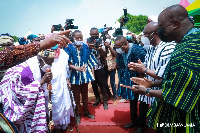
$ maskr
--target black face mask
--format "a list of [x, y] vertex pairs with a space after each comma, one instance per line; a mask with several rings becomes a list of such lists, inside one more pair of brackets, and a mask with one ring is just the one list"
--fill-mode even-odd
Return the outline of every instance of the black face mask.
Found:
[[91, 36], [91, 38], [92, 40], [100, 38], [97, 36]]
[[158, 34], [160, 39], [165, 42], [170, 42], [168, 40], [168, 36], [164, 35], [165, 31], [165, 27], [159, 27], [158, 30]]

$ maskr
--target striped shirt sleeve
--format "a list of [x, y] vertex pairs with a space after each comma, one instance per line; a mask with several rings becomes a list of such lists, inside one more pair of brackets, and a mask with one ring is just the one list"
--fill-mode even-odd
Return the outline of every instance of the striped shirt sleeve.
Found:
[[155, 71], [155, 74], [160, 77], [163, 77], [164, 72], [167, 65], [170, 59], [172, 52], [173, 52], [175, 47], [175, 43], [164, 43], [164, 45], [162, 45], [163, 48], [160, 53], [158, 61], [158, 64]]
[[151, 49], [152, 49], [152, 45], [150, 45], [147, 51], [145, 58], [144, 64], [147, 68], [147, 63], [150, 57]]
[[90, 68], [93, 68], [98, 64], [96, 58], [94, 57], [94, 53], [93, 55], [89, 49], [88, 52], [90, 52], [89, 57], [88, 64]]

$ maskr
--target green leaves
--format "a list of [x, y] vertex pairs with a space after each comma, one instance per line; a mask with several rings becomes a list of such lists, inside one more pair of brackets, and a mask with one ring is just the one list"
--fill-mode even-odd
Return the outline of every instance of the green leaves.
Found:
[[[129, 17], [129, 21], [124, 25], [128, 28], [126, 29], [136, 34], [140, 34], [143, 30], [147, 23], [147, 21], [148, 17], [145, 15], [141, 15], [135, 16], [137, 15], [132, 15], [128, 13], [127, 16]], [[122, 16], [117, 20], [120, 22], [120, 18], [124, 17], [124, 15]]]
[[18, 41], [18, 37], [16, 36], [12, 36], [14, 40], [14, 42], [17, 42]]

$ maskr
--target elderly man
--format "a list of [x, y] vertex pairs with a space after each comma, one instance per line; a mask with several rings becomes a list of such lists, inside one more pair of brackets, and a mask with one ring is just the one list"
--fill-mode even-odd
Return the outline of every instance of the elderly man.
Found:
[[[70, 115], [73, 115], [72, 106], [70, 101], [69, 92], [67, 86], [68, 81], [66, 80], [68, 77], [67, 70], [68, 72], [68, 61], [65, 59], [69, 56], [62, 50], [54, 55], [55, 52], [51, 50], [48, 50], [44, 52], [40, 52], [38, 56], [31, 58], [25, 62], [13, 67], [8, 70], [3, 79], [0, 85], [1, 90], [0, 91], [1, 101], [3, 105], [4, 110], [3, 111], [5, 116], [16, 125], [21, 132], [43, 132], [47, 131], [46, 112], [45, 103], [47, 108], [48, 100], [47, 83], [52, 82], [52, 92], [51, 96], [52, 106], [52, 117], [55, 127], [56, 128], [61, 129], [59, 128], [65, 129], [70, 121]], [[46, 68], [51, 68], [52, 72], [46, 72]]]
[[[158, 35], [158, 23], [156, 22], [149, 22], [145, 27], [143, 32], [144, 34], [144, 38], [151, 44], [148, 50], [146, 55], [144, 64], [140, 61], [137, 63], [132, 62], [128, 65], [130, 69], [138, 72], [143, 73], [146, 75], [145, 77], [150, 80], [155, 81], [161, 79], [162, 79], [164, 71], [172, 53], [175, 47], [175, 43], [170, 42], [170, 43], [162, 42]], [[152, 105], [150, 104], [154, 101], [155, 97], [148, 97], [144, 95], [139, 95], [140, 106], [139, 113], [139, 122], [140, 128], [137, 129], [138, 133], [142, 132], [145, 130], [146, 124], [146, 116], [148, 109], [149, 104]], [[153, 90], [158, 90], [161, 88], [157, 87], [152, 87]], [[146, 45], [145, 43], [144, 41], [144, 45]]]
[[[162, 82], [153, 82], [153, 84], [149, 81], [144, 80], [140, 79], [134, 79], [135, 82], [143, 86], [135, 86], [131, 87], [135, 93], [146, 94], [157, 97], [148, 114], [149, 118], [148, 126], [162, 132], [167, 132], [165, 133], [173, 132], [188, 133], [190, 132], [195, 133], [200, 132], [200, 114], [199, 112], [200, 102], [199, 98], [200, 94], [200, 51], [200, 30], [193, 27], [193, 24], [189, 21], [187, 10], [183, 6], [179, 5], [174, 5], [167, 8], [160, 13], [158, 21], [158, 27], [159, 25], [158, 34], [162, 41], [170, 42], [174, 40], [178, 43], [175, 48], [174, 52], [172, 54], [169, 62], [165, 70], [164, 75]], [[156, 85], [162, 85], [162, 90], [150, 90], [145, 88], [144, 86], [148, 87], [148, 88]]]
[[[142, 61], [144, 61], [146, 53], [145, 53], [144, 49], [140, 46], [132, 43], [128, 43], [128, 42], [124, 36], [119, 36], [115, 41], [115, 46], [117, 54], [117, 62], [118, 70], [119, 84], [123, 84], [130, 85], [130, 86], [134, 84], [130, 79], [132, 77], [143, 77], [144, 75], [144, 74], [137, 73], [139, 72], [129, 70], [128, 65], [131, 62], [136, 62], [140, 59]], [[133, 93], [133, 92], [125, 87], [123, 87], [119, 86], [118, 91], [117, 90], [118, 95], [124, 99], [129, 99], [130, 101], [130, 113], [132, 122], [126, 125], [125, 124], [125, 128], [130, 128], [136, 126], [138, 123], [137, 109], [138, 95]]]
[[[40, 50], [46, 49], [51, 47], [54, 46], [59, 43], [61, 46], [66, 45], [66, 41], [68, 43], [72, 43], [65, 37], [63, 37], [63, 34], [65, 34], [69, 33], [69, 31], [65, 31], [58, 34], [55, 34], [49, 38], [42, 42], [38, 43], [34, 43], [28, 44], [25, 46], [15, 46], [3, 47], [0, 52], [0, 69], [3, 70], [18, 64], [37, 54]], [[0, 120], [1, 118], [0, 127], [1, 127], [0, 130], [2, 132], [18, 132], [14, 125], [1, 113], [0, 114]], [[3, 90], [2, 86], [1, 88], [0, 86], [0, 90]], [[0, 108], [2, 108], [1, 106], [0, 104]]]

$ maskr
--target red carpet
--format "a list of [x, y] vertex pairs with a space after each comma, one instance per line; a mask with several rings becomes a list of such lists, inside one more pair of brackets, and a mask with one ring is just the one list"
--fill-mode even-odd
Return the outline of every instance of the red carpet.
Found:
[[84, 117], [81, 120], [81, 124], [79, 125], [123, 125], [129, 122], [130, 122], [130, 110], [129, 108], [130, 104], [128, 102], [124, 103], [117, 103], [117, 105], [113, 105], [113, 102], [111, 101], [110, 100], [108, 104], [109, 108], [108, 110], [104, 110], [103, 105], [103, 104], [98, 105], [100, 106], [94, 107], [93, 108], [92, 104], [89, 104], [89, 107], [90, 113], [94, 115], [95, 117], [95, 119], [91, 119]]
[[[90, 113], [94, 115], [95, 117], [95, 119], [90, 119], [82, 116], [81, 123], [78, 125], [80, 133], [135, 133], [133, 132], [137, 129], [136, 128], [126, 129], [125, 130], [124, 125], [130, 122], [131, 122], [130, 117], [130, 103], [128, 102], [121, 103], [119, 102], [115, 105], [116, 101], [113, 105], [113, 101], [110, 100], [108, 104], [109, 108], [108, 110], [104, 110], [103, 105], [103, 104], [98, 105], [100, 106], [94, 107], [93, 107], [91, 102], [89, 105], [89, 107]], [[151, 129], [149, 129], [145, 132], [147, 133], [152, 132], [150, 133], [155, 133], [155, 131]], [[74, 131], [71, 133], [75, 133], [77, 132], [75, 126], [74, 127]], [[64, 132], [62, 133], [66, 133], [68, 132]], [[74, 121], [74, 120], [75, 119], [71, 120]]]

